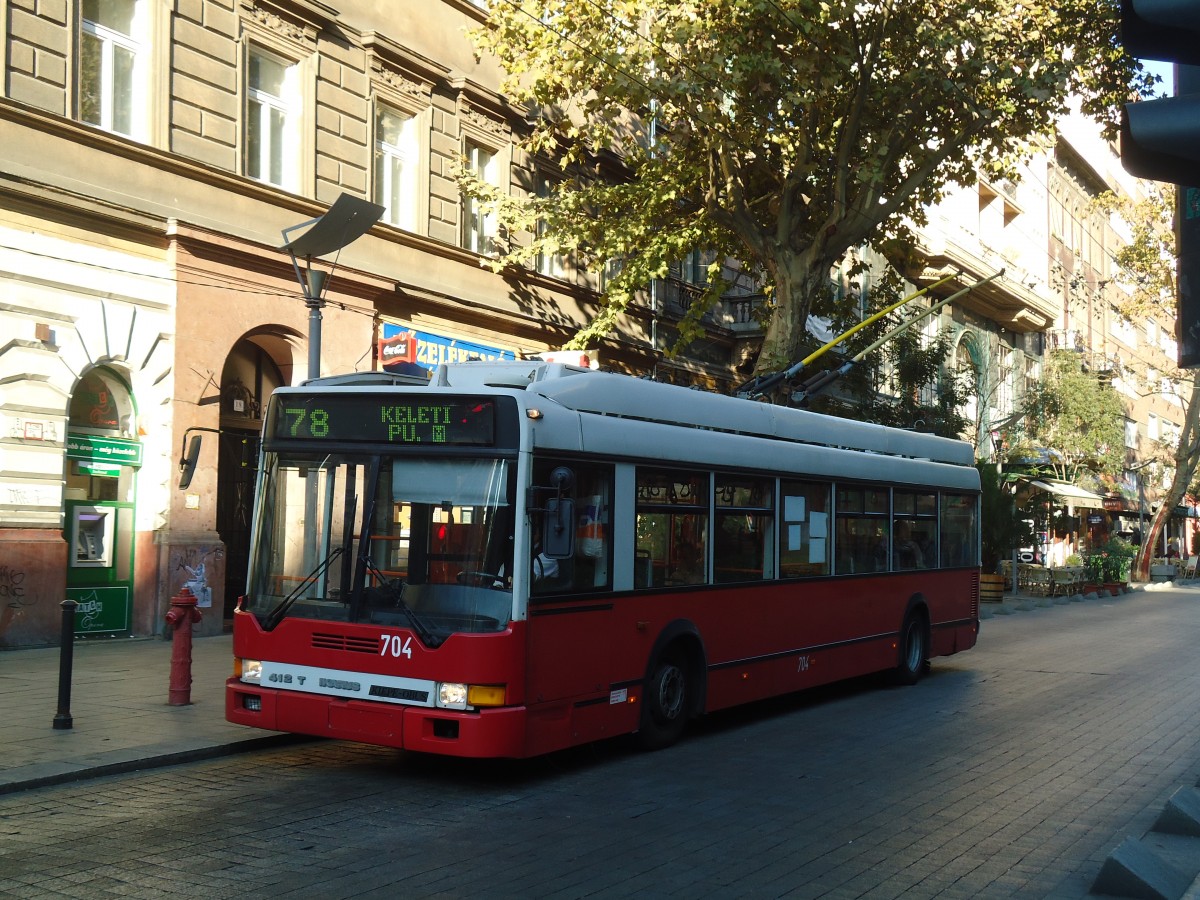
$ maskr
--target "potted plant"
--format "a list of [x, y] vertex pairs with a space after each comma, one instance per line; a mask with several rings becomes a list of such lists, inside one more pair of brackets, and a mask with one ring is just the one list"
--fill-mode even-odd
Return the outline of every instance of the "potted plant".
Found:
[[1120, 594], [1128, 582], [1133, 558], [1136, 552], [1136, 548], [1114, 535], [1109, 540], [1089, 554], [1085, 562], [1088, 572], [1088, 581], [1093, 584], [1104, 587], [1114, 596]]

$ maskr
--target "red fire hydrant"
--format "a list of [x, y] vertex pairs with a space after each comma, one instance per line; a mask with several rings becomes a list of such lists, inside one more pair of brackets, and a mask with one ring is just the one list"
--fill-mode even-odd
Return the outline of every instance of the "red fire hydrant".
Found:
[[166, 622], [174, 629], [169, 692], [169, 705], [190, 705], [190, 699], [192, 648], [192, 624], [201, 622], [202, 614], [197, 607], [198, 600], [187, 587], [183, 587], [171, 600], [171, 608], [165, 615]]

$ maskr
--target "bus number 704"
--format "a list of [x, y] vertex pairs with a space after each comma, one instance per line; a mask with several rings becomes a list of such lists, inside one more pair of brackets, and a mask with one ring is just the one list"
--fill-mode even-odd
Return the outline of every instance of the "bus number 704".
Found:
[[390, 655], [394, 657], [404, 656], [412, 659], [411, 636], [402, 637], [397, 635], [382, 634], [380, 638], [380, 656]]

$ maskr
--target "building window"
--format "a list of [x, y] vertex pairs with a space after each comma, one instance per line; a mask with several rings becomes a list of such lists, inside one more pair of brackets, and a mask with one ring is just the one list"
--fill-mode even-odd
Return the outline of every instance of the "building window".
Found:
[[[558, 253], [542, 251], [537, 255], [537, 271], [541, 274], [556, 278], [564, 277], [565, 267], [562, 255]], [[539, 172], [537, 178], [537, 194], [540, 199], [549, 199], [553, 191], [553, 182], [543, 173]], [[537, 222], [537, 238], [543, 238], [547, 229], [546, 221], [540, 217]]]
[[294, 189], [298, 181], [298, 121], [300, 117], [299, 81], [298, 66], [254, 47], [248, 58], [245, 174], [250, 178], [283, 188]]
[[[464, 248], [483, 255], [490, 255], [496, 252], [496, 240], [497, 228], [495, 215], [484, 210], [482, 201], [473, 197], [466, 197], [464, 201]], [[465, 154], [468, 170], [480, 180], [499, 188], [497, 155], [494, 151], [468, 141]]]
[[375, 201], [385, 208], [383, 221], [408, 231], [417, 231], [418, 201], [419, 145], [417, 122], [415, 117], [381, 106], [376, 114], [376, 142]]
[[138, 120], [146, 103], [139, 64], [145, 55], [143, 43], [138, 37], [141, 26], [138, 0], [82, 0], [80, 51], [79, 113], [82, 121], [121, 135], [136, 137], [142, 126]]
[[1130, 347], [1137, 347], [1137, 332], [1135, 327], [1130, 321], [1119, 315], [1114, 315], [1110, 323], [1110, 333], [1123, 343]]
[[1136, 449], [1138, 442], [1138, 423], [1134, 420], [1130, 419], [1126, 419], [1124, 423], [1124, 444], [1127, 449]]
[[1158, 441], [1160, 437], [1159, 420], [1158, 416], [1154, 413], [1149, 413], [1147, 420], [1147, 436], [1149, 440]]
[[602, 292], [606, 291], [611, 282], [621, 273], [623, 266], [623, 260], [619, 258], [610, 258], [604, 264], [599, 273], [599, 290]]
[[704, 259], [704, 254], [699, 250], [694, 249], [684, 258], [681, 268], [681, 280], [687, 283], [695, 285], [702, 285], [707, 284], [707, 269]]

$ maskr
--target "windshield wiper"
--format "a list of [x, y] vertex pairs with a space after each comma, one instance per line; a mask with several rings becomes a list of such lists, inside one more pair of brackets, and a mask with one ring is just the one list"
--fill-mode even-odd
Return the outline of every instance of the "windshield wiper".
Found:
[[262, 626], [265, 631], [271, 631], [279, 624], [286, 615], [289, 609], [308, 587], [321, 577], [333, 562], [337, 558], [343, 554], [343, 548], [339, 546], [334, 548], [326, 558], [296, 586], [296, 588], [265, 616], [262, 622]]
[[361, 560], [365, 566], [365, 570], [375, 577], [379, 583], [378, 587], [364, 588], [363, 592], [372, 591], [381, 592], [404, 616], [423, 643], [432, 648], [437, 648], [445, 639], [436, 635], [404, 601], [403, 596], [406, 583], [399, 579], [388, 579], [369, 557], [362, 556]]

